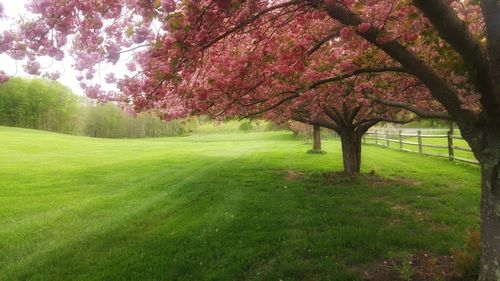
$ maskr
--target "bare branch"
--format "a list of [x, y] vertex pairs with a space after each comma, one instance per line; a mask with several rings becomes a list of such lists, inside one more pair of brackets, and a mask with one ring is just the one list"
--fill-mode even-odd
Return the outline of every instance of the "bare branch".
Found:
[[413, 122], [417, 120], [416, 118], [404, 119], [398, 119], [386, 117], [379, 117], [377, 118], [373, 118], [372, 121], [385, 122], [387, 122], [397, 124], [405, 124]]
[[325, 114], [339, 126], [347, 126], [347, 124], [343, 119], [340, 113], [334, 108], [330, 109], [325, 107], [326, 108], [323, 108]]
[[311, 48], [309, 50], [307, 53], [307, 56], [310, 56], [323, 46], [323, 44], [336, 37], [339, 35], [339, 31], [338, 30], [330, 34], [323, 38], [319, 41]]
[[327, 83], [340, 81], [348, 78], [367, 73], [375, 73], [392, 72], [411, 73], [403, 67], [392, 66], [388, 66], [386, 67], [382, 67], [376, 68], [372, 67], [362, 68], [354, 71], [350, 73], [337, 76], [317, 81], [311, 84], [308, 88], [309, 89], [313, 89]]
[[352, 110], [351, 110], [349, 115], [348, 116], [348, 121], [349, 123], [353, 123], [353, 122], [361, 109], [363, 108], [361, 107], [363, 106], [359, 105], [357, 106]]
[[430, 111], [419, 108], [408, 103], [393, 101], [385, 100], [372, 97], [368, 97], [371, 99], [378, 103], [379, 103], [386, 106], [394, 107], [404, 109], [414, 113], [418, 116], [422, 118], [429, 118], [436, 119], [451, 120], [454, 118], [446, 112], [444, 112]]
[[405, 124], [410, 123], [417, 120], [415, 118], [405, 119], [398, 119], [386, 117], [374, 117], [376, 118], [365, 119], [360, 121], [355, 124], [355, 126], [357, 133], [362, 135], [366, 133], [369, 129], [370, 128], [381, 122], [388, 122], [398, 124]]
[[269, 111], [281, 105], [286, 102], [295, 98], [299, 96], [297, 92], [295, 91], [286, 91], [286, 92], [279, 93], [282, 94], [289, 93], [293, 95], [287, 97], [276, 103], [270, 106], [256, 112], [243, 116], [243, 118], [248, 118], [256, 116], [268, 111]]
[[335, 124], [332, 122], [327, 122], [322, 120], [318, 120], [312, 121], [306, 118], [299, 116], [294, 116], [293, 119], [295, 121], [311, 125], [315, 125], [337, 131], [339, 130], [339, 127]]

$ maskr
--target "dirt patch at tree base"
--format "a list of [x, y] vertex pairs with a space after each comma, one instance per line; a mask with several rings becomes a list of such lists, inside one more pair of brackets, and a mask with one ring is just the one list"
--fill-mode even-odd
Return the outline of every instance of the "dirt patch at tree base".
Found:
[[421, 183], [420, 181], [413, 179], [405, 178], [401, 177], [387, 178], [376, 175], [374, 171], [369, 172], [371, 173], [365, 174], [360, 174], [356, 176], [351, 176], [347, 175], [343, 172], [328, 172], [323, 174], [326, 184], [333, 184], [354, 182], [358, 180], [364, 181], [372, 186], [379, 187], [391, 185], [419, 186]]
[[417, 180], [408, 178], [400, 177], [387, 178], [376, 175], [375, 171], [372, 171], [368, 174], [364, 175], [364, 179], [373, 186], [379, 186], [396, 185], [417, 186], [421, 185], [421, 182]]
[[348, 183], [355, 182], [358, 178], [359, 180], [359, 176], [357, 177], [349, 176], [343, 172], [327, 172], [323, 174], [324, 179], [326, 184], [335, 184]]
[[433, 281], [437, 280], [454, 281], [458, 281], [462, 280], [456, 274], [453, 269], [454, 262], [453, 260], [453, 256], [437, 256], [427, 253], [422, 252], [408, 256], [404, 258], [396, 258], [379, 261], [368, 265], [363, 269], [362, 275], [365, 281], [401, 281], [405, 280], [418, 281]]

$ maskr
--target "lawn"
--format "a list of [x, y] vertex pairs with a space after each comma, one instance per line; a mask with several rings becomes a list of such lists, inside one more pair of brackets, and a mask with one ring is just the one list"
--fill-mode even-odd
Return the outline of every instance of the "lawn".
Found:
[[339, 141], [327, 140], [323, 142], [324, 155], [306, 154], [309, 146], [285, 132], [214, 135], [132, 140], [93, 139], [29, 130], [0, 127], [0, 280], [361, 280], [363, 268], [398, 252], [412, 253], [423, 252], [446, 256], [452, 248], [461, 248], [467, 229], [479, 227], [479, 167], [452, 162], [445, 159], [400, 152], [371, 145], [363, 146], [363, 173], [372, 172], [386, 179], [365, 176], [351, 183], [335, 177], [324, 178], [324, 173], [341, 170], [341, 155]]

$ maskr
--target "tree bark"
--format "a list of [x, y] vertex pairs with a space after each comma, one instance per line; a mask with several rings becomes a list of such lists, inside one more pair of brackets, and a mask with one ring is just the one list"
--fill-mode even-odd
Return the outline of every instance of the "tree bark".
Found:
[[[475, 67], [474, 71], [480, 78], [472, 76], [480, 83], [476, 85], [481, 93], [481, 102], [484, 110], [479, 115], [462, 107], [458, 93], [439, 76], [436, 71], [396, 40], [380, 43], [377, 39], [382, 34], [381, 30], [373, 28], [366, 32], [358, 34], [382, 50], [417, 77], [430, 91], [433, 97], [439, 101], [458, 124], [464, 137], [469, 143], [481, 165], [482, 177], [481, 210], [481, 256], [480, 281], [500, 281], [500, 180], [499, 176], [500, 158], [500, 137], [498, 123], [500, 112], [498, 106], [500, 102], [500, 37], [500, 0], [480, 0], [481, 6], [485, 20], [488, 49], [487, 59], [476, 41], [470, 41], [471, 37], [455, 15], [449, 13], [444, 1], [434, 1], [412, 0], [430, 20], [444, 39], [453, 46], [467, 63]], [[363, 22], [360, 16], [347, 9], [336, 1], [325, 1], [326, 9], [330, 17], [348, 26], [358, 26]], [[485, 62], [486, 58], [490, 65], [490, 70], [486, 67]], [[493, 74], [488, 75], [491, 70]], [[495, 81], [484, 81], [483, 79]]]
[[353, 129], [349, 128], [350, 129], [343, 129], [340, 133], [340, 137], [341, 141], [343, 158], [344, 170], [345, 174], [349, 176], [354, 177], [360, 172], [361, 158], [361, 137]]
[[500, 280], [500, 195], [498, 190], [498, 186], [500, 183], [498, 172], [498, 160], [497, 164], [489, 163], [482, 166], [482, 185], [481, 208], [481, 256], [480, 281], [496, 281]]
[[481, 165], [481, 184], [482, 188], [481, 199], [481, 253], [480, 281], [500, 281], [500, 176], [499, 172], [500, 168], [500, 135], [492, 138], [490, 133], [486, 139], [481, 155], [478, 157]]
[[316, 125], [313, 125], [313, 150], [321, 150], [321, 141], [320, 126]]

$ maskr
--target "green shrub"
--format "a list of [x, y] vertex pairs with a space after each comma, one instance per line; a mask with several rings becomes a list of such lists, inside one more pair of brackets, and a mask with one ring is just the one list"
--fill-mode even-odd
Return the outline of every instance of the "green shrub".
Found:
[[240, 124], [239, 129], [240, 131], [247, 132], [251, 131], [253, 128], [252, 124], [249, 122], [244, 122]]
[[274, 131], [287, 130], [288, 128], [286, 124], [281, 124], [275, 123], [270, 121], [265, 124], [265, 131]]

